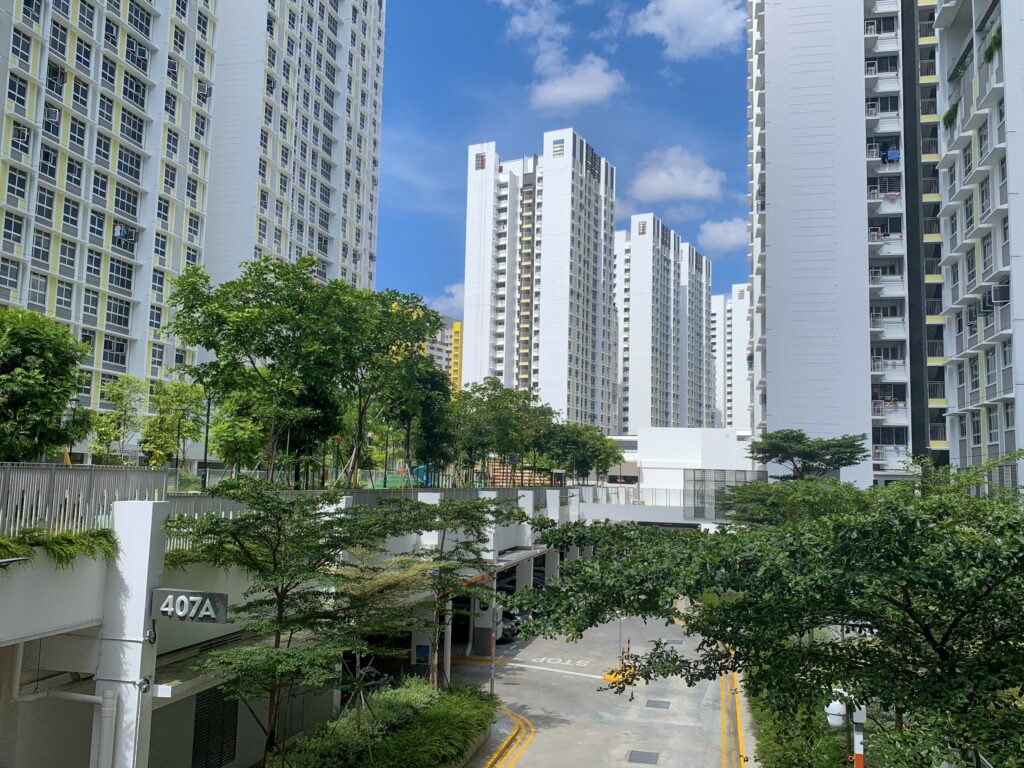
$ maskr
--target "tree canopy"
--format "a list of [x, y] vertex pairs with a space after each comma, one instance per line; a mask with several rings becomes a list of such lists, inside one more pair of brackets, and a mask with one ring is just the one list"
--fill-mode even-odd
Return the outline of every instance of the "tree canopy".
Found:
[[3, 307], [0, 311], [0, 461], [36, 461], [49, 450], [71, 445], [85, 437], [89, 430], [92, 414], [86, 409], [77, 407], [77, 396], [84, 380], [79, 365], [89, 352], [88, 346], [77, 341], [63, 324], [34, 312]]
[[796, 429], [782, 429], [765, 433], [751, 441], [748, 450], [748, 456], [757, 463], [781, 465], [789, 469], [789, 474], [780, 476], [784, 479], [809, 479], [826, 476], [842, 468], [856, 465], [871, 456], [865, 445], [868, 435], [845, 435], [834, 438], [811, 438], [804, 431]]
[[[743, 672], [746, 688], [754, 694], [817, 707], [839, 688], [855, 699], [905, 716], [906, 728], [928, 731], [930, 740], [948, 750], [982, 745], [986, 753], [1000, 757], [1020, 754], [1022, 739], [1021, 687], [1024, 683], [1024, 517], [1017, 489], [976, 492], [985, 482], [984, 469], [953, 473], [947, 468], [928, 468], [907, 480], [864, 490], [832, 483], [792, 484], [788, 503], [808, 511], [823, 503], [823, 510], [776, 520], [774, 524], [735, 528], [717, 533], [679, 533], [618, 525], [571, 526], [546, 533], [552, 546], [593, 545], [594, 559], [563, 563], [562, 578], [525, 602], [536, 611], [536, 623], [526, 631], [576, 636], [619, 613], [683, 622], [683, 633], [700, 638], [697, 654], [688, 658], [666, 644], [633, 658], [639, 680], [677, 674], [694, 683], [728, 671]], [[680, 595], [689, 599], [683, 608], [676, 601]]]

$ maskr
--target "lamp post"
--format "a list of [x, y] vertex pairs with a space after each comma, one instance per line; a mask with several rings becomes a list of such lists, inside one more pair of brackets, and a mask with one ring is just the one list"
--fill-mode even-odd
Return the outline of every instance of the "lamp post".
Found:
[[205, 490], [208, 484], [208, 473], [209, 475], [208, 458], [209, 436], [211, 415], [212, 395], [207, 393], [205, 428], [204, 440], [203, 459], [204, 468], [201, 487]]
[[180, 465], [181, 443], [182, 420], [185, 412], [185, 408], [179, 406], [174, 409], [177, 415], [176, 426], [175, 464], [175, 492], [179, 492], [180, 478]]
[[[841, 699], [835, 699], [824, 709], [831, 728], [842, 728], [846, 723], [846, 719], [848, 714], [853, 727], [853, 768], [865, 768], [864, 741], [864, 728], [866, 721], [866, 705], [856, 705], [850, 714], [846, 703]], [[845, 694], [841, 691], [836, 691], [840, 696]]]

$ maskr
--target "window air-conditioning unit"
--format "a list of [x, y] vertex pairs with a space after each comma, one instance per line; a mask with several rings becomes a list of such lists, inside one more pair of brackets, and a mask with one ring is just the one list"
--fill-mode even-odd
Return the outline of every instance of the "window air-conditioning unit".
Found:
[[46, 107], [44, 117], [47, 122], [58, 122], [60, 119], [60, 110], [56, 108], [50, 107]]

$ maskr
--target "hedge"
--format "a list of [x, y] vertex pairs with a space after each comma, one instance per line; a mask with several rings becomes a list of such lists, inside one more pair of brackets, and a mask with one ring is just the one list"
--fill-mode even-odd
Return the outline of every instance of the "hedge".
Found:
[[471, 745], [493, 722], [497, 706], [496, 698], [475, 689], [460, 688], [438, 691], [419, 678], [409, 678], [398, 688], [380, 690], [368, 695], [366, 707], [353, 706], [336, 719], [321, 726], [313, 733], [297, 742], [287, 753], [288, 765], [292, 768], [427, 768], [445, 766], [460, 759]]
[[34, 558], [37, 548], [41, 548], [54, 562], [57, 567], [62, 569], [72, 567], [79, 556], [84, 556], [94, 559], [102, 558], [110, 563], [116, 560], [119, 550], [118, 540], [113, 531], [108, 529], [96, 529], [81, 531], [68, 531], [51, 533], [38, 528], [27, 528], [10, 537], [0, 537], [0, 558], [25, 557], [30, 559]]
[[831, 729], [828, 725], [824, 709], [825, 702], [818, 709], [801, 705], [794, 707], [774, 702], [766, 697], [751, 697], [750, 703], [757, 728], [757, 758], [762, 768], [835, 768], [846, 764], [849, 756], [845, 743], [845, 731], [841, 729]]

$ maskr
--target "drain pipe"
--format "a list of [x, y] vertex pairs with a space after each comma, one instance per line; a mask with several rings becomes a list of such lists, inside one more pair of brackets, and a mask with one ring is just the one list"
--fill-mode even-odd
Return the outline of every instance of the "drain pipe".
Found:
[[17, 645], [11, 680], [12, 699], [20, 703], [32, 702], [45, 698], [50, 698], [94, 705], [100, 707], [100, 720], [97, 750], [97, 768], [113, 768], [115, 733], [118, 699], [117, 690], [110, 689], [103, 691], [102, 695], [87, 694], [51, 689], [29, 694], [20, 693], [24, 653], [24, 642]]

